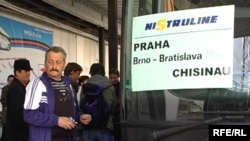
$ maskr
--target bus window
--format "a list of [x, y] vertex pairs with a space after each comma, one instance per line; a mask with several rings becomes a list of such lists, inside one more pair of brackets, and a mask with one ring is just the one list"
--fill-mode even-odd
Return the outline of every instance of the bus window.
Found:
[[[228, 0], [224, 1], [212, 0], [160, 0], [156, 1], [152, 0], [137, 0], [133, 1], [125, 1], [123, 14], [122, 41], [122, 52], [127, 55], [122, 56], [121, 67], [123, 72], [121, 76], [122, 98], [123, 105], [122, 110], [122, 141], [151, 141], [155, 140], [160, 141], [186, 141], [184, 140], [204, 141], [208, 141], [208, 125], [216, 123], [237, 124], [241, 124], [249, 121], [250, 111], [249, 98], [249, 80], [250, 60], [249, 56], [250, 44], [250, 17], [248, 13], [250, 13], [250, 6], [249, 2], [243, 1], [236, 1]], [[170, 89], [133, 92], [131, 89], [132, 78], [131, 69], [131, 64], [133, 61], [131, 56], [132, 28], [133, 17], [165, 12], [177, 11], [200, 8], [219, 6], [225, 5], [235, 5], [234, 31], [233, 75], [232, 88], [181, 89]], [[155, 74], [142, 69], [150, 76]], [[165, 82], [155, 82], [155, 86], [156, 84]], [[147, 81], [151, 81], [149, 78]]]

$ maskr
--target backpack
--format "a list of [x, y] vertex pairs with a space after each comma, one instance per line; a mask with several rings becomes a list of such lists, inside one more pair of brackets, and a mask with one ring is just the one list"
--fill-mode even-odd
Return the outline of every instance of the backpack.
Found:
[[110, 108], [105, 99], [102, 93], [103, 92], [103, 88], [102, 87], [95, 84], [92, 84], [88, 83], [84, 85], [83, 86], [82, 88], [84, 96], [81, 101], [80, 104], [80, 108], [82, 112], [86, 114], [90, 114], [92, 118], [91, 122], [87, 125], [84, 125], [85, 128], [94, 129], [99, 128], [97, 129], [106, 128], [106, 126], [110, 112]]

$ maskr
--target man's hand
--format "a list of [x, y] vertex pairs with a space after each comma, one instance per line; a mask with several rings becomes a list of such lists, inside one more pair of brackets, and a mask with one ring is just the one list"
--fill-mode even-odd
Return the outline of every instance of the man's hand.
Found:
[[82, 114], [81, 116], [80, 114], [80, 119], [81, 123], [85, 124], [85, 125], [90, 123], [92, 119], [90, 114]]
[[73, 120], [68, 117], [59, 117], [58, 122], [58, 126], [65, 129], [70, 129], [68, 130], [74, 129], [77, 125], [77, 123], [73, 121], [71, 121]]

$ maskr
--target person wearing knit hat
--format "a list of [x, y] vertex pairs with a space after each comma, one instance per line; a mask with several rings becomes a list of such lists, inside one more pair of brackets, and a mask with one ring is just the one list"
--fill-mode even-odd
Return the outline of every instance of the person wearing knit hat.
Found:
[[93, 63], [91, 66], [89, 74], [93, 75], [98, 74], [100, 74], [104, 76], [105, 74], [104, 66], [102, 64], [98, 63]]
[[[90, 72], [88, 73], [92, 76], [88, 79], [88, 82], [86, 83], [96, 85], [102, 88], [103, 88], [102, 95], [103, 96], [111, 111], [109, 115], [108, 114], [108, 119], [104, 119], [107, 120], [104, 124], [101, 124], [101, 126], [95, 127], [91, 126], [85, 125], [83, 127], [82, 137], [83, 141], [112, 141], [113, 139], [112, 133], [113, 129], [113, 123], [112, 119], [113, 115], [112, 114], [114, 110], [114, 104], [116, 103], [115, 90], [111, 82], [105, 75], [105, 70], [104, 66], [100, 63], [93, 63], [90, 68]], [[85, 101], [81, 100], [80, 105], [80, 110], [83, 111], [85, 107], [84, 102]], [[85, 90], [83, 86], [83, 95], [86, 95], [86, 88]], [[92, 122], [90, 122], [90, 125], [91, 125]]]

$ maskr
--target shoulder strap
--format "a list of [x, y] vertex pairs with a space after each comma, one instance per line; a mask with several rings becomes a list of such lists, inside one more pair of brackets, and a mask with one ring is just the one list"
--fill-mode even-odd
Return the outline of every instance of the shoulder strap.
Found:
[[102, 93], [103, 89], [102, 87], [96, 84], [86, 83], [88, 84], [83, 85], [83, 87], [82, 87], [84, 91], [87, 95], [98, 95]]

